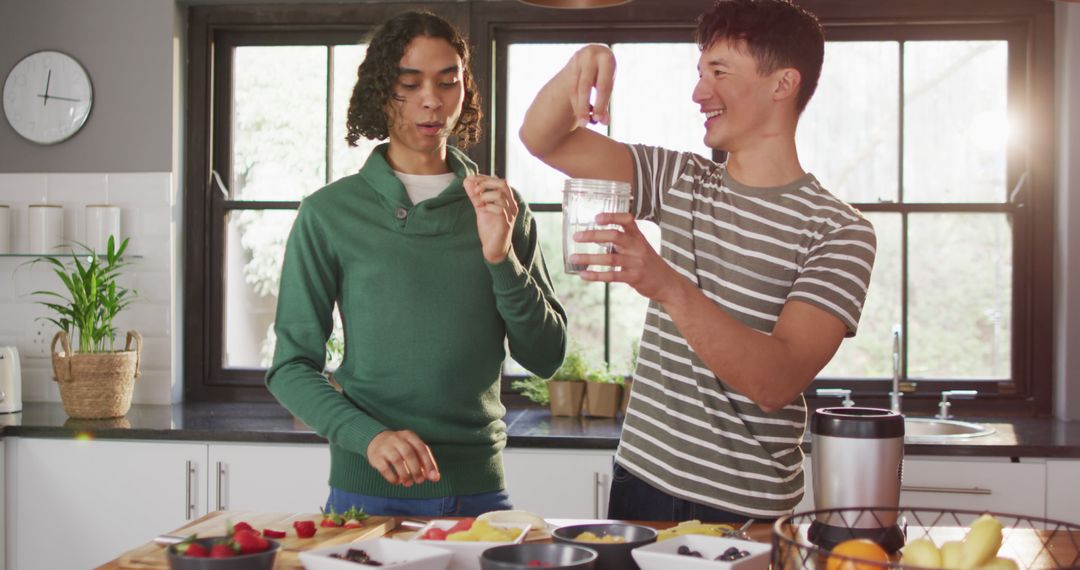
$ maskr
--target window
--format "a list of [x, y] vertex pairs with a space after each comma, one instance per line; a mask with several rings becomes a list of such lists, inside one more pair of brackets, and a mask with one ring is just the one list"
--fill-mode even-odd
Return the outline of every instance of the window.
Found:
[[[908, 391], [905, 410], [931, 411], [941, 389], [974, 388], [981, 393], [972, 410], [1050, 412], [1052, 158], [1050, 129], [1053, 79], [1049, 70], [1051, 47], [1039, 32], [1052, 29], [1052, 10], [1020, 2], [988, 7], [976, 1], [955, 7], [865, 4], [819, 6], [808, 0], [827, 28], [826, 64], [818, 89], [801, 120], [797, 137], [801, 162], [833, 193], [864, 211], [878, 230], [877, 260], [858, 335], [848, 340], [812, 387], [851, 387], [859, 405], [885, 405], [894, 359], [894, 335], [899, 333], [898, 372]], [[343, 140], [345, 102], [363, 53], [362, 36], [373, 24], [412, 5], [193, 9], [189, 100], [194, 109], [189, 148], [187, 227], [198, 234], [188, 236], [187, 391], [193, 399], [268, 399], [260, 383], [271, 352], [277, 268], [295, 207], [304, 195], [360, 166], [371, 146], [346, 150]], [[613, 372], [629, 373], [647, 302], [625, 285], [586, 284], [561, 269], [561, 189], [565, 177], [527, 154], [516, 133], [532, 97], [582, 43], [610, 44], [619, 61], [610, 127], [599, 126], [614, 138], [712, 155], [703, 145], [699, 112], [689, 97], [696, 78], [692, 23], [701, 8], [700, 2], [657, 3], [639, 0], [623, 7], [589, 11], [531, 9], [514, 2], [471, 2], [425, 6], [447, 17], [471, 38], [474, 74], [485, 103], [485, 139], [469, 152], [482, 169], [507, 178], [535, 211], [548, 268], [570, 316], [570, 339], [594, 362], [607, 363]], [[506, 363], [508, 378], [526, 373], [513, 362]], [[660, 241], [657, 228], [642, 224], [655, 245]]]

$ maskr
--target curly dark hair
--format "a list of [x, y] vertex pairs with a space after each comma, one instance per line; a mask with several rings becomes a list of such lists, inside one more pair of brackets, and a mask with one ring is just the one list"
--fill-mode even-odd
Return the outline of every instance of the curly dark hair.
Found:
[[353, 147], [361, 136], [369, 139], [384, 140], [390, 135], [386, 111], [387, 105], [395, 95], [394, 90], [399, 74], [399, 66], [406, 47], [414, 38], [420, 36], [445, 39], [457, 52], [463, 62], [463, 82], [465, 91], [462, 112], [451, 134], [457, 137], [457, 145], [465, 149], [479, 140], [482, 113], [478, 93], [470, 70], [468, 45], [451, 23], [428, 11], [409, 11], [393, 17], [376, 29], [370, 40], [364, 60], [358, 68], [358, 78], [351, 97], [347, 117], [347, 133], [345, 139]]
[[793, 67], [801, 73], [801, 83], [795, 106], [799, 112], [805, 109], [818, 84], [824, 55], [824, 32], [816, 16], [789, 0], [716, 0], [712, 9], [699, 16], [695, 37], [699, 47], [704, 50], [721, 40], [744, 40], [762, 75], [769, 74], [783, 67]]

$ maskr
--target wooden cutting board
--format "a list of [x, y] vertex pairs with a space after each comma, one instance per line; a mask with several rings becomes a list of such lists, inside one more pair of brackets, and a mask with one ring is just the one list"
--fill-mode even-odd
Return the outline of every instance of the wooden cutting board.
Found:
[[[200, 537], [225, 536], [227, 521], [238, 522], [243, 521], [260, 531], [266, 527], [287, 532], [287, 536], [279, 541], [283, 544], [275, 564], [275, 570], [286, 570], [303, 569], [297, 556], [300, 551], [331, 546], [382, 536], [396, 527], [393, 517], [373, 516], [365, 520], [363, 528], [349, 529], [334, 527], [319, 527], [318, 523], [322, 518], [321, 514], [301, 513], [281, 513], [235, 510], [214, 512], [189, 525], [167, 534], [178, 536], [186, 536], [195, 533]], [[119, 568], [146, 570], [162, 570], [168, 568], [164, 547], [151, 542], [123, 554], [119, 559]], [[316, 523], [317, 532], [312, 538], [300, 539], [293, 528], [293, 521], [311, 520]]]

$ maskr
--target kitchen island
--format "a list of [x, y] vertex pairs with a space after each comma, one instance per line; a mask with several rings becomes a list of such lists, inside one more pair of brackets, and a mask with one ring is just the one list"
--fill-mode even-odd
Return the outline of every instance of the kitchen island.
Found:
[[[329, 457], [326, 441], [275, 404], [192, 404], [173, 406], [133, 406], [126, 418], [85, 421], [69, 419], [59, 404], [29, 403], [21, 414], [0, 416], [6, 456], [8, 567], [23, 570], [93, 567], [145, 542], [147, 533], [176, 528], [222, 508], [314, 513], [326, 500]], [[1011, 421], [998, 418], [984, 420], [997, 431], [993, 435], [957, 443], [905, 445], [903, 505], [980, 509], [1080, 522], [1080, 497], [1074, 491], [1080, 477], [1080, 423], [1026, 418]], [[515, 506], [548, 517], [589, 519], [605, 517], [611, 465], [621, 428], [620, 419], [552, 417], [545, 408], [519, 408], [507, 412], [508, 440], [504, 456], [508, 490]], [[73, 539], [70, 550], [49, 548], [49, 537], [60, 531]], [[796, 512], [812, 509], [811, 485]], [[807, 452], [807, 483], [813, 469]]]

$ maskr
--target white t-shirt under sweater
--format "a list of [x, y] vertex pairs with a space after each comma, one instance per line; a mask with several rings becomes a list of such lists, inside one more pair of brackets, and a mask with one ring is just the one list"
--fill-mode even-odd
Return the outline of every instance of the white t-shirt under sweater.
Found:
[[429, 175], [423, 175], [409, 174], [394, 170], [394, 174], [402, 183], [410, 200], [414, 205], [438, 195], [454, 181], [455, 176], [452, 172], [443, 174]]
[[[876, 242], [873, 226], [856, 210], [828, 193], [810, 173], [783, 187], [759, 188], [746, 186], [733, 179], [722, 165], [697, 155], [644, 146], [630, 146], [635, 169], [633, 210], [638, 219], [654, 221], [661, 227], [661, 257], [727, 313], [757, 331], [770, 335], [786, 302], [809, 303], [835, 316], [846, 325], [849, 337], [856, 332], [875, 256]], [[663, 307], [653, 301], [648, 308], [631, 395], [616, 461], [635, 475], [673, 496], [753, 517], [777, 517], [790, 511], [802, 499], [804, 483], [800, 443], [805, 432], [807, 410], [802, 396], [775, 413], [764, 413], [755, 403], [717, 378], [694, 352]]]

